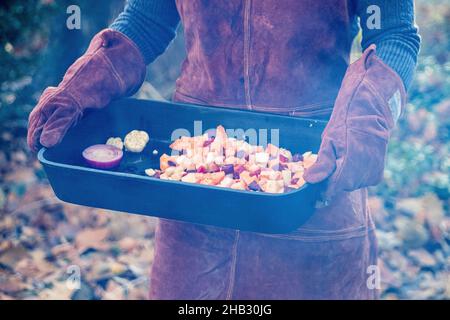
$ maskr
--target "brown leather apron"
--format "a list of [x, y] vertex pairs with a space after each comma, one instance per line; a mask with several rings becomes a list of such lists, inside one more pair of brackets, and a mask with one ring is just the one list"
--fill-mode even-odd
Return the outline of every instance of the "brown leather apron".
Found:
[[[236, 0], [220, 1], [198, 0], [177, 0], [177, 5], [184, 27], [187, 56], [176, 84], [175, 101], [221, 106], [317, 118], [328, 118], [348, 64], [354, 18], [353, 3], [345, 0]], [[366, 284], [372, 274], [370, 266], [376, 265], [376, 241], [367, 203], [367, 189], [362, 189], [349, 193], [345, 193], [328, 206], [317, 210], [307, 223], [293, 233], [274, 235], [245, 232], [159, 219], [156, 235], [156, 251], [152, 270], [150, 297], [154, 299], [369, 299], [377, 296], [377, 290]]]

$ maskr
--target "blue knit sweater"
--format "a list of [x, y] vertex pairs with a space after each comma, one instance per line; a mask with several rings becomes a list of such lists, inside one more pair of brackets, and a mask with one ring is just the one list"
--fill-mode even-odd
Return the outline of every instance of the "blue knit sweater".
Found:
[[[362, 44], [363, 50], [373, 43], [377, 45], [377, 55], [388, 65], [397, 72], [402, 79], [407, 89], [414, 74], [420, 43], [420, 39], [417, 28], [414, 23], [414, 7], [413, 0], [354, 0], [357, 15], [361, 21], [366, 21], [373, 12], [367, 13], [367, 8], [371, 5], [376, 5], [380, 8], [381, 18], [381, 28], [368, 28], [367, 23], [361, 23], [362, 35]], [[138, 45], [147, 63], [151, 63], [157, 57], [162, 54], [175, 36], [175, 32], [180, 20], [174, 0], [128, 0], [125, 9], [112, 24], [111, 28], [125, 34]]]

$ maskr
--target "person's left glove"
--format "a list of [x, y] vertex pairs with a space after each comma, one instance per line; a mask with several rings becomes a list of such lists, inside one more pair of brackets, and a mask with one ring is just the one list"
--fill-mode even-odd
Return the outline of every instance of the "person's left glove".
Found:
[[36, 152], [41, 144], [46, 147], [52, 147], [60, 142], [69, 128], [77, 123], [86, 108], [101, 108], [105, 106], [113, 99], [130, 95], [136, 92], [145, 79], [146, 67], [142, 54], [134, 42], [121, 33], [110, 29], [105, 29], [96, 35], [92, 40], [85, 54], [71, 65], [58, 87], [48, 87], [42, 94], [37, 105], [32, 111], [29, 117], [28, 134], [27, 140], [29, 147]]
[[350, 65], [345, 75], [329, 122], [322, 135], [322, 140], [317, 161], [314, 165], [305, 171], [304, 178], [308, 183], [318, 183], [328, 179], [323, 201], [329, 202], [337, 193], [344, 191], [349, 192], [360, 188], [375, 185], [381, 181], [383, 174], [388, 141], [392, 130], [405, 104], [406, 96], [402, 81], [398, 75], [375, 55], [375, 46], [371, 45], [357, 61]]

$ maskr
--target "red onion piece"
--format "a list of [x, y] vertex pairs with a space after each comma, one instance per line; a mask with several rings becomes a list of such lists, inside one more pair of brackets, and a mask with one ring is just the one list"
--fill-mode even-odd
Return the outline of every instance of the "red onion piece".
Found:
[[197, 173], [207, 173], [206, 167], [202, 166], [199, 166], [198, 170], [197, 168]]
[[237, 165], [235, 166], [234, 167], [234, 172], [238, 174], [243, 173], [241, 172], [245, 171], [245, 167], [242, 165]]
[[261, 191], [261, 187], [259, 185], [256, 181], [252, 181], [248, 186], [249, 189], [253, 191]]
[[212, 137], [210, 138], [203, 143], [203, 147], [207, 147], [208, 146], [214, 141], [215, 137]]
[[296, 162], [303, 161], [303, 155], [297, 153], [298, 154], [294, 154], [292, 157], [292, 162]]
[[281, 154], [280, 153], [279, 158], [280, 162], [288, 162], [289, 160], [287, 157]]
[[226, 174], [233, 174], [234, 172], [234, 168], [232, 164], [226, 164], [222, 166], [221, 169]]
[[237, 150], [236, 157], [240, 159], [241, 159], [245, 157], [246, 155], [245, 151], [241, 150], [239, 150], [238, 152]]
[[109, 169], [118, 166], [123, 156], [123, 152], [116, 147], [109, 145], [101, 144], [97, 144], [87, 148], [83, 151], [82, 155], [88, 165], [94, 168], [103, 169]]
[[170, 166], [176, 166], [176, 163], [170, 160], [168, 162], [169, 167]]
[[250, 172], [250, 176], [258, 176], [261, 172], [261, 168], [258, 168], [258, 169], [252, 172]]

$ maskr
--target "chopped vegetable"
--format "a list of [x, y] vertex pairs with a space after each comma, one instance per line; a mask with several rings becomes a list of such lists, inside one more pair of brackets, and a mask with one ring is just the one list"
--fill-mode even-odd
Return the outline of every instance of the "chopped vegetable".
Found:
[[233, 174], [234, 172], [234, 166], [231, 164], [226, 164], [221, 167], [221, 170], [226, 174]]
[[269, 154], [265, 152], [259, 152], [255, 154], [255, 159], [256, 163], [263, 165], [266, 165], [268, 163], [269, 159]]
[[201, 179], [201, 177], [196, 173], [187, 173], [183, 178], [182, 176], [181, 181], [185, 182], [194, 183], [198, 183]]
[[258, 183], [256, 181], [252, 181], [254, 182], [251, 182], [248, 186], [249, 189], [253, 191], [260, 191], [262, 190]]
[[289, 185], [291, 180], [291, 171], [289, 170], [283, 170], [282, 173], [282, 177], [285, 185]]
[[146, 169], [145, 172], [145, 174], [151, 177], [155, 176], [156, 172], [154, 169], [148, 168], [150, 169]]
[[111, 137], [107, 140], [106, 144], [109, 145], [114, 146], [121, 150], [123, 150], [124, 145], [122, 139], [119, 137]]
[[234, 179], [230, 177], [226, 176], [225, 176], [223, 180], [220, 182], [219, 186], [226, 187], [230, 188], [233, 183], [234, 185]]
[[296, 162], [303, 161], [303, 155], [297, 153], [298, 154], [294, 154], [292, 157], [292, 162]]
[[231, 189], [242, 190], [246, 190], [246, 187], [243, 181], [240, 181], [236, 182], [230, 186]]
[[[218, 126], [214, 136], [204, 135], [192, 137], [181, 137], [173, 142], [169, 147], [177, 153], [171, 156], [164, 154], [160, 157], [160, 171], [149, 169], [145, 170], [147, 175], [169, 180], [173, 180], [191, 183], [197, 183], [205, 185], [225, 187], [233, 189], [274, 193], [281, 193], [298, 189], [306, 183], [303, 177], [303, 171], [316, 162], [317, 156], [311, 152], [293, 154], [288, 150], [269, 144], [265, 147], [251, 145], [245, 141], [228, 137], [224, 127]], [[125, 139], [125, 146], [128, 151], [127, 139]]]
[[131, 132], [126, 135], [124, 141], [124, 145], [127, 151], [138, 153], [143, 151], [145, 147], [149, 140], [149, 136], [145, 131], [133, 130]]

